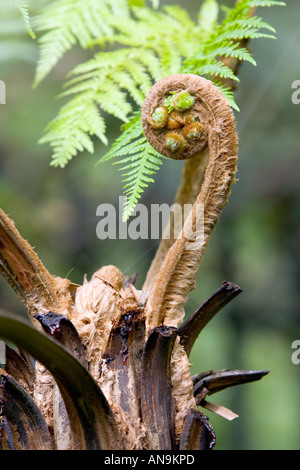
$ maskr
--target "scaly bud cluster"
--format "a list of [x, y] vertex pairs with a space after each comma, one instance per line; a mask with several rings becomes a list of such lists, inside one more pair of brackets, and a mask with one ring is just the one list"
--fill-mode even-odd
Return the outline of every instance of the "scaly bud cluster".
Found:
[[[145, 134], [150, 143], [158, 152], [167, 157], [180, 160], [190, 158], [200, 153], [207, 147], [207, 133], [205, 125], [206, 119], [206, 111], [203, 112], [203, 104], [197, 90], [197, 86], [191, 86], [191, 79], [187, 83], [186, 87], [181, 78], [187, 78], [186, 74], [180, 75], [173, 75], [156, 83], [147, 96], [144, 103], [142, 115], [143, 126]], [[192, 80], [192, 85], [195, 85], [195, 80]]]

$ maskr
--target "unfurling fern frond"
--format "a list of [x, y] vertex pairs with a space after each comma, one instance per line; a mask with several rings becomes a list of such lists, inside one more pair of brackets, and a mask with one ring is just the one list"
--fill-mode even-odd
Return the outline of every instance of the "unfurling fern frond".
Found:
[[[232, 8], [223, 8], [225, 18], [219, 23], [219, 8], [217, 0], [204, 0], [199, 11], [197, 22], [193, 21], [185, 10], [178, 6], [167, 6], [161, 10], [148, 8], [143, 0], [116, 0], [112, 2], [105, 0], [56, 0], [38, 17], [37, 27], [45, 32], [40, 41], [40, 54], [35, 83], [39, 83], [63, 55], [73, 44], [78, 43], [84, 48], [100, 48], [93, 58], [75, 68], [69, 75], [69, 79], [61, 96], [69, 98], [69, 102], [63, 106], [57, 116], [48, 126], [41, 142], [48, 142], [54, 150], [52, 165], [63, 166], [80, 150], [94, 151], [92, 136], [96, 136], [106, 145], [104, 112], [112, 115], [129, 125], [102, 161], [113, 155], [117, 158], [128, 155], [120, 161], [127, 173], [124, 181], [127, 185], [128, 205], [124, 213], [128, 217], [141, 193], [152, 179], [149, 175], [158, 169], [157, 155], [149, 147], [142, 133], [142, 128], [136, 124], [132, 127], [129, 118], [134, 110], [140, 110], [146, 94], [154, 82], [167, 75], [179, 73], [194, 73], [208, 78], [220, 87], [232, 107], [238, 109], [231, 90], [225, 85], [225, 79], [238, 80], [231, 68], [224, 63], [223, 58], [231, 58], [256, 64], [248, 49], [241, 46], [241, 40], [262, 37], [274, 38], [274, 29], [257, 16], [251, 16], [252, 8], [258, 6], [282, 5], [283, 2], [263, 0], [241, 0]], [[134, 130], [135, 140], [128, 142], [129, 129]], [[107, 44], [115, 46], [111, 52], [102, 50]], [[159, 3], [152, 0], [153, 8]]]

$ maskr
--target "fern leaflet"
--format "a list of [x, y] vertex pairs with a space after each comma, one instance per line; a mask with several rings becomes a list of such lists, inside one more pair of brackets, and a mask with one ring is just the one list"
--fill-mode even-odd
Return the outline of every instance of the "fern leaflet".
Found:
[[129, 13], [128, 4], [126, 0], [115, 0], [112, 2], [108, 0], [66, 0], [56, 0], [48, 6], [36, 17], [35, 22], [36, 30], [44, 32], [39, 40], [40, 44], [40, 54], [38, 62], [34, 84], [36, 86], [41, 82], [57, 63], [61, 57], [78, 42], [82, 48], [86, 49], [91, 41], [96, 38], [104, 46], [110, 39], [114, 32], [113, 28], [110, 23], [111, 19], [118, 18], [126, 21]]
[[123, 221], [126, 221], [131, 215], [140, 196], [149, 183], [154, 181], [151, 176], [158, 171], [164, 157], [154, 150], [143, 134], [141, 122], [141, 115], [139, 113], [133, 115], [129, 122], [122, 126], [123, 132], [119, 138], [115, 142], [108, 153], [101, 158], [100, 162], [106, 161], [118, 157], [123, 157], [114, 164], [120, 165], [120, 171], [122, 172], [124, 187], [124, 192], [126, 196], [126, 202], [123, 213]]
[[35, 34], [32, 29], [28, 9], [28, 5], [27, 1], [21, 0], [17, 0], [16, 3], [16, 5], [22, 16], [25, 27], [29, 35], [34, 39], [36, 38]]

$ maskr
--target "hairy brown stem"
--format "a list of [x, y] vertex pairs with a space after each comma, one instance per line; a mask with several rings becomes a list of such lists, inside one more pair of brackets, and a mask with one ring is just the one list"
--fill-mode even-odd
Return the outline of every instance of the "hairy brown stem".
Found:
[[[163, 92], [165, 86], [176, 91], [184, 89], [195, 97], [200, 106], [201, 122], [205, 127], [208, 137], [209, 157], [204, 179], [201, 189], [178, 237], [169, 250], [154, 280], [149, 295], [147, 307], [147, 318], [149, 330], [156, 325], [165, 324], [176, 326], [183, 318], [184, 313], [183, 308], [189, 293], [194, 287], [195, 277], [208, 242], [223, 209], [227, 202], [231, 185], [234, 182], [237, 162], [237, 150], [238, 146], [233, 113], [223, 95], [210, 81], [191, 74], [181, 74], [168, 77], [157, 83], [152, 89], [152, 94]], [[199, 227], [203, 214], [203, 236], [195, 231], [195, 227]]]
[[[173, 203], [183, 208], [185, 204], [193, 204], [199, 193], [204, 177], [208, 161], [209, 153], [207, 149], [204, 152], [193, 158], [186, 160], [182, 173], [178, 189]], [[149, 295], [153, 286], [154, 280], [168, 251], [173, 244], [175, 239], [172, 229], [172, 222], [171, 220], [165, 230], [147, 274], [143, 287], [143, 291]], [[170, 234], [170, 236], [165, 236], [165, 234]]]

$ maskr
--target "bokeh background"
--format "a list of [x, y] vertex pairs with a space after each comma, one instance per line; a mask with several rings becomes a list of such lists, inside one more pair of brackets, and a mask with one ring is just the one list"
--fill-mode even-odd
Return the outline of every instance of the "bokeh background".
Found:
[[[201, 334], [191, 355], [192, 373], [213, 369], [270, 369], [270, 374], [257, 383], [239, 386], [212, 396], [210, 401], [228, 407], [238, 414], [239, 418], [230, 422], [208, 412], [217, 435], [217, 449], [300, 449], [300, 366], [292, 363], [292, 342], [300, 338], [300, 303], [299, 298], [300, 276], [300, 214], [299, 210], [300, 150], [300, 106], [292, 103], [292, 82], [300, 79], [300, 4], [298, 0], [288, 0], [286, 7], [263, 8], [259, 13], [277, 30], [277, 40], [263, 39], [252, 41], [251, 48], [258, 67], [243, 63], [239, 73], [240, 81], [235, 96], [241, 112], [235, 112], [240, 144], [238, 182], [233, 189], [229, 204], [222, 215], [198, 274], [196, 290], [191, 294], [186, 310], [188, 316], [226, 279], [242, 286], [243, 293], [217, 315]], [[48, 146], [37, 144], [45, 126], [56, 114], [62, 103], [56, 100], [67, 72], [79, 61], [88, 59], [88, 53], [74, 47], [38, 88], [32, 89], [37, 55], [37, 43], [22, 32], [22, 22], [13, 22], [0, 22], [0, 79], [6, 82], [6, 105], [0, 105], [0, 205], [12, 217], [23, 236], [29, 240], [50, 272], [81, 284], [86, 273], [88, 279], [102, 265], [113, 264], [129, 275], [138, 272], [136, 287], [141, 287], [157, 245], [156, 240], [99, 240], [96, 235], [96, 209], [99, 204], [110, 203], [118, 208], [122, 187], [121, 176], [117, 168], [109, 163], [94, 166], [107, 149], [98, 142], [94, 154], [79, 154], [64, 170], [49, 166], [51, 153]], [[141, 202], [148, 205], [155, 203], [172, 203], [182, 168], [182, 162], [165, 161], [155, 181], [144, 194]], [[24, 314], [16, 296], [4, 280], [0, 278], [0, 308]], [[193, 17], [199, 9], [199, 0], [161, 1], [161, 5], [178, 3], [188, 9]], [[110, 144], [118, 134], [120, 122], [110, 118], [108, 124]], [[228, 0], [225, 4], [232, 5], [234, 1]]]

